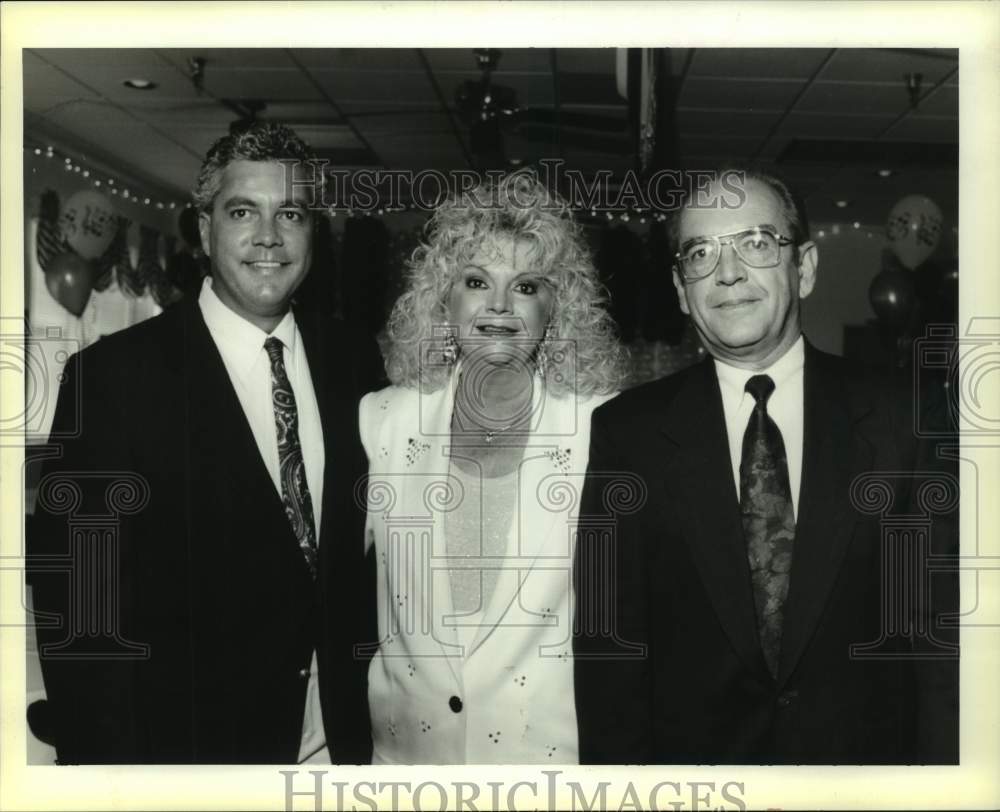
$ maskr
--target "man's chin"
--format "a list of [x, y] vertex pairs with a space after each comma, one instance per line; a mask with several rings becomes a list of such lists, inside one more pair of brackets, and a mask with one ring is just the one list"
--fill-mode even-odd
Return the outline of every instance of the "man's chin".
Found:
[[752, 358], [765, 351], [766, 337], [756, 333], [733, 333], [721, 336], [713, 340], [704, 342], [713, 356], [725, 359], [730, 358], [736, 360]]

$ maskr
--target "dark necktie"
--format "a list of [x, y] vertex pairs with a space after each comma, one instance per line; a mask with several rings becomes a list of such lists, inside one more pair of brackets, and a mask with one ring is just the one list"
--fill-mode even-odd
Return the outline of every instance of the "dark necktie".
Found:
[[283, 359], [283, 345], [280, 339], [269, 336], [264, 345], [270, 359], [272, 386], [272, 401], [276, 425], [282, 502], [311, 574], [315, 579], [317, 571], [317, 545], [313, 510], [298, 432], [298, 418], [295, 397], [287, 375]]
[[747, 546], [759, 634], [764, 656], [772, 676], [776, 676], [780, 649], [784, 604], [788, 591], [795, 527], [785, 448], [779, 429], [767, 413], [766, 404], [776, 385], [768, 375], [755, 375], [747, 381], [745, 388], [754, 398], [756, 403], [744, 436], [740, 472], [742, 522]]

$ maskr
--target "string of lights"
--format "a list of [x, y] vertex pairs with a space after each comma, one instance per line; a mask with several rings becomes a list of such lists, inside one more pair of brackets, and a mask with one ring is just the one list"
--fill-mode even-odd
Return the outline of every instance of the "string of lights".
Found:
[[[175, 210], [192, 207], [192, 202], [167, 199], [147, 191], [137, 189], [135, 185], [61, 151], [51, 145], [33, 146], [24, 146], [24, 154], [32, 159], [61, 163], [66, 171], [74, 173], [89, 181], [93, 187], [134, 205], [145, 205], [160, 210]], [[600, 221], [636, 222], [641, 225], [666, 222], [668, 215], [664, 212], [637, 207], [621, 209], [572, 209], [577, 217], [591, 222]], [[362, 217], [384, 217], [394, 214], [430, 213], [418, 205], [404, 204], [366, 209], [339, 208], [333, 207], [326, 210], [331, 218], [342, 216], [349, 218]], [[841, 228], [859, 230], [863, 225], [856, 221], [842, 226], [838, 224], [815, 231], [817, 238], [839, 235]], [[865, 232], [869, 239], [876, 235], [867, 228]]]
[[144, 190], [137, 189], [135, 185], [114, 176], [80, 159], [68, 155], [50, 145], [42, 146], [28, 146], [23, 148], [26, 158], [36, 160], [61, 163], [65, 171], [73, 173], [88, 181], [93, 187], [121, 200], [137, 205], [150, 206], [159, 210], [176, 210], [182, 208], [189, 208], [194, 204], [164, 198]]
[[[665, 222], [668, 216], [661, 212], [654, 212], [641, 208], [618, 210], [572, 209], [573, 213], [578, 217], [587, 217], [596, 219], [617, 220], [624, 222], [629, 222], [633, 219], [642, 224], [649, 222]], [[395, 213], [424, 213], [430, 216], [431, 212], [419, 206], [403, 205], [394, 207], [380, 207], [376, 209], [327, 208], [328, 216], [335, 218], [340, 214], [348, 218], [356, 218], [377, 216], [381, 217]]]

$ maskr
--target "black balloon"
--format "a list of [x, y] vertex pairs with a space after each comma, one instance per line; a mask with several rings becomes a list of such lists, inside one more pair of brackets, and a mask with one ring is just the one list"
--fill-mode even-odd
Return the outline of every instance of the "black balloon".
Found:
[[916, 294], [912, 274], [906, 271], [887, 267], [874, 277], [869, 289], [869, 299], [874, 312], [883, 323], [892, 328], [899, 329], [905, 326], [909, 320], [916, 303]]
[[45, 271], [45, 280], [48, 291], [62, 306], [75, 316], [79, 317], [83, 312], [90, 299], [94, 278], [94, 263], [85, 259], [71, 250], [53, 257]]

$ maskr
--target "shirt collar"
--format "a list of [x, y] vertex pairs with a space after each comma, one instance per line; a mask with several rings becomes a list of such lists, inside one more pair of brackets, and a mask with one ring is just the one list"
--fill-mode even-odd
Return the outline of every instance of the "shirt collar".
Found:
[[209, 275], [203, 282], [198, 302], [207, 327], [231, 370], [237, 374], [242, 381], [246, 381], [263, 350], [265, 340], [271, 336], [279, 338], [293, 358], [296, 347], [297, 331], [293, 313], [290, 309], [271, 333], [267, 333], [237, 314], [221, 301], [212, 286], [212, 279]]
[[767, 374], [774, 381], [776, 390], [804, 367], [805, 353], [803, 337], [801, 333], [796, 341], [783, 356], [766, 368], [758, 371], [744, 369], [730, 365], [718, 359], [714, 359], [715, 368], [724, 397], [734, 398], [738, 402], [744, 394], [746, 382], [755, 375]]

